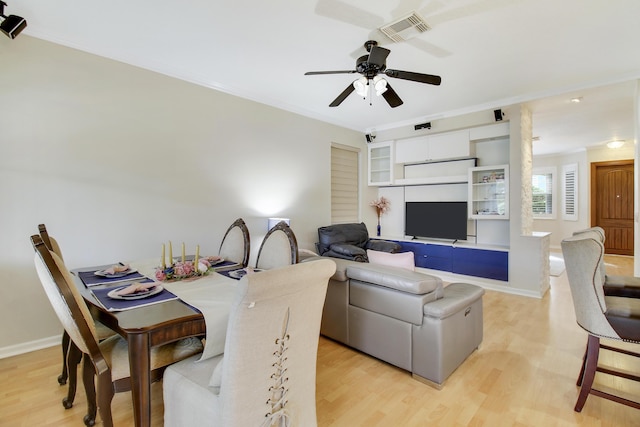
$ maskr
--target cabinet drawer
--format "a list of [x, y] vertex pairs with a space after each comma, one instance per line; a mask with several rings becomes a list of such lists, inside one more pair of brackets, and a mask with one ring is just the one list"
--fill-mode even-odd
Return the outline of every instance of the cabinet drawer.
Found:
[[397, 242], [401, 244], [403, 252], [410, 251], [414, 252], [416, 268], [417, 267], [432, 269], [444, 271], [452, 271], [452, 247], [441, 245], [433, 245], [421, 243]]
[[453, 272], [459, 274], [481, 277], [504, 281], [508, 281], [508, 252], [473, 249], [461, 248], [453, 248]]

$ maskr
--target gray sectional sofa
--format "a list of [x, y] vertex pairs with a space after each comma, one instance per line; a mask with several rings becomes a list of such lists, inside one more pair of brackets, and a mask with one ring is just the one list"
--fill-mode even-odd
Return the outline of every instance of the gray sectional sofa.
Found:
[[462, 283], [455, 283], [444, 287], [441, 278], [397, 267], [333, 258], [337, 265], [337, 271], [330, 280], [326, 297], [322, 319], [321, 334], [396, 366], [411, 372], [415, 378], [436, 387], [440, 388], [449, 375], [480, 345], [483, 335], [483, 324], [482, 297], [485, 291], [478, 286]]

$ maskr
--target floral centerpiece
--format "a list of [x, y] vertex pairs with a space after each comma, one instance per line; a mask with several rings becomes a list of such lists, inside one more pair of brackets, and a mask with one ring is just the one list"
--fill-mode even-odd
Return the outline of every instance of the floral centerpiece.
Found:
[[161, 281], [173, 281], [182, 280], [195, 277], [207, 275], [212, 267], [212, 261], [220, 257], [199, 257], [199, 245], [196, 246], [196, 253], [193, 261], [189, 261], [185, 259], [185, 246], [183, 242], [182, 247], [182, 254], [181, 261], [175, 261], [172, 252], [172, 245], [169, 241], [169, 264], [166, 263], [165, 254], [165, 244], [162, 245], [162, 252], [161, 267], [157, 267], [155, 273], [156, 280]]
[[198, 260], [197, 269], [193, 261], [177, 261], [171, 265], [167, 265], [164, 267], [157, 267], [155, 273], [156, 280], [161, 281], [183, 280], [189, 278], [207, 275], [211, 268], [211, 264], [207, 258], [202, 258]]
[[382, 215], [390, 209], [390, 201], [386, 198], [382, 196], [381, 197], [371, 202], [370, 205], [376, 209], [377, 217], [378, 221], [377, 228], [377, 236], [381, 236], [381, 229], [380, 220]]

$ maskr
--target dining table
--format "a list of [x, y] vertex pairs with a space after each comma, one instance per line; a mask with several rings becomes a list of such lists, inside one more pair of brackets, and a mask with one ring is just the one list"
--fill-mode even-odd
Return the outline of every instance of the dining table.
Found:
[[163, 287], [162, 295], [136, 301], [134, 305], [129, 307], [113, 306], [102, 296], [108, 291], [134, 282], [155, 281], [155, 271], [158, 264], [157, 260], [142, 260], [126, 263], [135, 274], [133, 278], [122, 277], [123, 280], [97, 281], [90, 276], [112, 265], [105, 265], [75, 269], [71, 271], [76, 286], [85, 300], [93, 316], [102, 323], [122, 336], [128, 342], [131, 388], [135, 426], [146, 427], [151, 425], [151, 381], [150, 348], [190, 337], [206, 337], [202, 359], [223, 353], [230, 307], [234, 297], [237, 280], [228, 273], [242, 272], [240, 265], [227, 262], [217, 268], [212, 268], [207, 274], [182, 280], [164, 281], [157, 283]]

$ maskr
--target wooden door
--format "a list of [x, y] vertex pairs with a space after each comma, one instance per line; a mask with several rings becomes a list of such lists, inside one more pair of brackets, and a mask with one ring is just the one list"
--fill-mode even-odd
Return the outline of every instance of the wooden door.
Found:
[[592, 226], [601, 226], [605, 231], [605, 254], [634, 255], [634, 223], [633, 219], [634, 209], [634, 167], [633, 160], [616, 161], [591, 163], [591, 185]]

